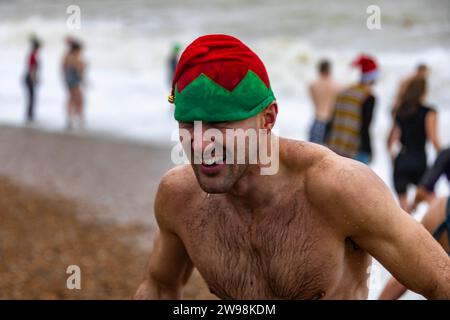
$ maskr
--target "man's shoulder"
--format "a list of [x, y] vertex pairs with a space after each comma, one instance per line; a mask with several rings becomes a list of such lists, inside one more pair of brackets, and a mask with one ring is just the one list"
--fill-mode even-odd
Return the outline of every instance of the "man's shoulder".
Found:
[[192, 201], [201, 191], [194, 174], [190, 165], [182, 165], [171, 169], [163, 176], [159, 184], [158, 190], [156, 194], [154, 206], [156, 218], [160, 227], [162, 227], [174, 229], [177, 221], [177, 214], [184, 211]]
[[282, 138], [284, 139], [280, 139], [280, 148], [282, 160], [285, 162], [290, 169], [303, 174], [308, 175], [309, 172], [319, 166], [324, 162], [333, 163], [338, 160], [334, 159], [339, 156], [329, 149], [319, 144], [309, 142]]
[[333, 188], [344, 189], [352, 182], [359, 182], [366, 177], [372, 176], [373, 174], [369, 167], [355, 160], [340, 156], [330, 150], [329, 152], [325, 153], [313, 163], [308, 171], [307, 177], [310, 182], [316, 182], [324, 187]]
[[[305, 162], [301, 165], [304, 178], [305, 190], [310, 201], [320, 203], [324, 201], [337, 201], [348, 196], [352, 197], [364, 191], [364, 188], [368, 187], [367, 183], [379, 183], [379, 178], [365, 165], [357, 161], [340, 156], [327, 148], [309, 143], [305, 143], [302, 162]], [[299, 157], [302, 157], [301, 152]]]
[[[318, 213], [336, 226], [341, 225], [343, 216], [349, 221], [359, 215], [361, 211], [368, 211], [364, 209], [382, 200], [386, 195], [386, 187], [379, 177], [367, 166], [357, 161], [340, 156], [328, 149], [322, 147], [321, 150], [316, 150], [312, 151], [312, 155], [307, 155], [310, 159], [308, 165], [304, 166], [302, 175], [305, 195], [311, 205]], [[305, 148], [316, 148], [307, 144]]]
[[181, 165], [173, 168], [166, 172], [162, 178], [159, 185], [158, 192], [159, 193], [165, 196], [175, 197], [183, 197], [181, 196], [194, 193], [200, 189], [196, 180], [195, 175], [190, 165]]

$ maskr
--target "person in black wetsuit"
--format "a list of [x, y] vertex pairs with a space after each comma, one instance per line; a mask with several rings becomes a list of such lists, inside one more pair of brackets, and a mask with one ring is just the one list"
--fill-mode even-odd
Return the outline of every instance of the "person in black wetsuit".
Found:
[[425, 200], [429, 201], [434, 198], [434, 190], [435, 186], [441, 175], [445, 174], [449, 183], [450, 183], [450, 146], [449, 148], [442, 150], [438, 155], [433, 165], [425, 174], [419, 184], [416, 194], [414, 202], [412, 206], [412, 210], [414, 210], [418, 204]]
[[388, 149], [393, 156], [393, 146], [399, 141], [401, 145], [400, 152], [394, 157], [394, 168], [393, 172], [394, 186], [399, 198], [400, 206], [406, 211], [410, 212], [407, 200], [407, 189], [409, 185], [418, 185], [427, 168], [427, 158], [425, 148], [426, 143], [428, 140], [432, 142], [436, 150], [440, 151], [440, 145], [437, 134], [437, 111], [423, 104], [426, 94], [426, 80], [421, 77], [412, 81], [407, 87], [403, 95], [401, 103], [395, 115], [395, 120], [388, 139]]
[[[450, 255], [450, 197], [442, 197], [433, 202], [428, 211], [422, 220], [422, 224], [434, 237], [448, 254]], [[406, 287], [393, 277], [392, 276], [382, 291], [379, 297], [380, 300], [392, 300], [400, 298], [407, 290]]]

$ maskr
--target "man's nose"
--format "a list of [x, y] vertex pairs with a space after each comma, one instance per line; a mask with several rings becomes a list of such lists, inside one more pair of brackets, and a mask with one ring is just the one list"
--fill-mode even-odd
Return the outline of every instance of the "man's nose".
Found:
[[203, 135], [203, 133], [201, 137], [193, 137], [192, 139], [192, 143], [193, 151], [196, 152], [202, 153], [202, 154], [207, 150], [214, 147], [214, 137], [213, 137], [209, 140], [204, 140]]

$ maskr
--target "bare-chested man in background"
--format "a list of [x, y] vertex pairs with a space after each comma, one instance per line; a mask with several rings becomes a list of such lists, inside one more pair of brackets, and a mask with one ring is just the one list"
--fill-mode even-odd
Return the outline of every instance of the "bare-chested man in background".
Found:
[[321, 60], [318, 65], [319, 78], [310, 85], [309, 89], [311, 98], [314, 104], [315, 118], [310, 130], [309, 139], [312, 142], [321, 144], [325, 143], [328, 127], [333, 115], [336, 97], [339, 90], [339, 86], [333, 79], [331, 73], [331, 66], [330, 62], [326, 60]]
[[[199, 38], [187, 47], [180, 60], [174, 77], [173, 94], [169, 100], [175, 102], [175, 117], [179, 123], [180, 131], [191, 133], [193, 138], [182, 143], [186, 153], [203, 155], [200, 163], [190, 156], [191, 165], [183, 165], [170, 170], [161, 181], [155, 200], [155, 214], [160, 230], [156, 237], [145, 278], [135, 294], [136, 299], [176, 299], [181, 297], [183, 288], [195, 266], [206, 281], [212, 293], [223, 299], [366, 299], [368, 294], [367, 278], [372, 256], [382, 263], [397, 279], [410, 289], [430, 298], [450, 299], [450, 260], [445, 252], [425, 229], [398, 206], [384, 183], [366, 165], [339, 156], [322, 146], [279, 138], [278, 171], [272, 175], [261, 175], [262, 163], [222, 163], [223, 157], [233, 152], [227, 143], [222, 143], [223, 155], [219, 157], [218, 151], [207, 153], [213, 144], [215, 149], [219, 143], [213, 139], [206, 141], [194, 134], [196, 120], [202, 121], [202, 132], [210, 128], [222, 133], [229, 129], [268, 130], [268, 140], [276, 138], [272, 130], [276, 121], [278, 109], [264, 66], [257, 56], [238, 39], [224, 35], [210, 35]], [[248, 143], [245, 150], [250, 154], [255, 152]]]

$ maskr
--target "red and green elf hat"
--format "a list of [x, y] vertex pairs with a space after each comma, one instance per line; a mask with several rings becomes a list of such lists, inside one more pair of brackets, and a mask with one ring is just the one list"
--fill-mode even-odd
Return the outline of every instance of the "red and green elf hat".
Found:
[[265, 68], [258, 56], [239, 40], [231, 36], [225, 35], [206, 35], [195, 39], [185, 50], [181, 56], [175, 72], [172, 84], [172, 93], [168, 101], [175, 103], [175, 120], [183, 122], [199, 121], [214, 122], [236, 121], [249, 118], [257, 114], [269, 105], [275, 98], [270, 86], [269, 79]]

